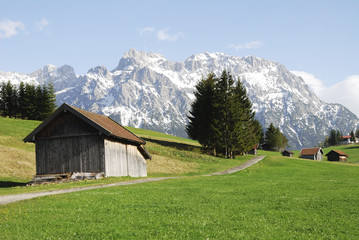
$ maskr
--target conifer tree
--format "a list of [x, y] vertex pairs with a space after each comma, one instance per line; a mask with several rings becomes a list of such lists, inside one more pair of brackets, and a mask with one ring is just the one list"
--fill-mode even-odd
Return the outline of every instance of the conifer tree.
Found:
[[54, 112], [56, 108], [56, 98], [55, 91], [53, 83], [49, 83], [47, 86], [43, 85], [42, 90], [42, 94], [43, 104], [41, 111], [42, 113], [41, 120], [44, 120]]
[[232, 111], [233, 107], [233, 99], [232, 101], [234, 80], [228, 72], [224, 70], [218, 80], [215, 84], [215, 103], [214, 107], [215, 111], [215, 119], [214, 123], [215, 129], [215, 137], [218, 146], [223, 149], [223, 153], [226, 158], [230, 158], [233, 148], [234, 128], [233, 124], [233, 120], [234, 116]]
[[250, 100], [247, 95], [245, 87], [241, 83], [240, 79], [238, 79], [234, 92], [232, 100], [232, 110], [234, 114], [233, 123], [233, 128], [234, 140], [233, 145], [236, 151], [241, 153], [250, 151], [255, 144], [259, 142], [260, 134], [258, 127], [260, 126], [259, 122], [254, 120], [255, 114], [252, 109], [252, 104]]
[[5, 90], [6, 85], [5, 82], [2, 82], [0, 86], [0, 116], [5, 116], [6, 107], [5, 100], [6, 97]]
[[203, 79], [196, 85], [196, 89], [194, 93], [195, 97], [194, 101], [191, 105], [192, 109], [189, 113], [188, 117], [189, 121], [188, 125], [186, 127], [186, 131], [190, 138], [197, 140], [203, 146], [205, 151], [211, 151], [216, 156], [216, 148], [214, 128], [214, 113], [215, 115], [214, 106], [215, 97], [214, 90], [214, 85], [216, 81], [216, 77], [213, 73], [209, 73], [206, 79]]
[[343, 141], [342, 134], [340, 131], [341, 130], [337, 130], [336, 132], [337, 144], [341, 143]]
[[4, 101], [5, 105], [4, 106], [4, 110], [3, 114], [6, 116], [12, 117], [16, 117], [17, 106], [16, 101], [17, 103], [17, 92], [15, 87], [8, 81], [5, 86], [4, 93]]
[[338, 142], [337, 131], [333, 129], [331, 129], [329, 133], [328, 140], [328, 142], [329, 146], [333, 146], [338, 144]]
[[22, 81], [19, 86], [18, 93], [18, 98], [17, 102], [18, 108], [17, 106], [18, 112], [18, 114], [20, 118], [24, 119], [26, 115], [26, 101], [25, 103], [26, 92], [25, 85]]
[[214, 155], [221, 154], [228, 158], [233, 158], [236, 153], [244, 153], [250, 150], [259, 140], [262, 133], [262, 129], [258, 121], [254, 120], [255, 114], [252, 109], [252, 105], [247, 95], [244, 87], [238, 79], [237, 85], [229, 72], [223, 71], [219, 79], [212, 73], [208, 75], [207, 79], [202, 79], [197, 85], [194, 93], [196, 98], [191, 106], [192, 108], [188, 117], [189, 121], [186, 130], [189, 136], [193, 139], [198, 140], [206, 151], [210, 150]]
[[24, 117], [27, 119], [35, 119], [35, 110], [36, 112], [35, 105], [36, 104], [35, 97], [35, 86], [27, 83], [25, 85], [25, 95], [23, 100], [22, 100], [24, 104]]
[[265, 133], [265, 145], [268, 150], [273, 151], [279, 151], [284, 150], [288, 143], [288, 141], [286, 137], [280, 130], [280, 129], [275, 127], [273, 123], [271, 123], [269, 127], [267, 129]]

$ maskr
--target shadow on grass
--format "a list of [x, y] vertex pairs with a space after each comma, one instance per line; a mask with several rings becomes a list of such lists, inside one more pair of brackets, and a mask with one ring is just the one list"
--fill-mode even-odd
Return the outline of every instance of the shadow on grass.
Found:
[[26, 186], [27, 183], [23, 182], [19, 182], [5, 181], [0, 181], [0, 188], [7, 188], [21, 186]]
[[346, 149], [359, 149], [359, 145], [355, 145], [357, 146], [350, 146], [344, 148]]
[[179, 143], [168, 141], [159, 140], [155, 139], [147, 138], [141, 138], [144, 140], [148, 142], [150, 142], [161, 145], [161, 146], [174, 148], [178, 150], [192, 151], [194, 150], [201, 151], [201, 147], [183, 143]]

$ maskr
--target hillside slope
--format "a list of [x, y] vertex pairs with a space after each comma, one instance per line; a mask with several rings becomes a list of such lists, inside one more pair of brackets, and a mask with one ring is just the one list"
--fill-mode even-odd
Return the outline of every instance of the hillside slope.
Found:
[[[139, 129], [128, 127], [128, 129], [147, 142], [145, 146], [152, 156], [152, 160], [147, 161], [147, 172], [150, 177], [159, 176], [176, 176], [205, 174], [222, 171], [233, 167], [250, 158], [249, 156], [240, 156], [236, 159], [232, 160], [214, 157], [203, 154], [198, 143], [195, 141], [165, 134], [149, 130]], [[21, 140], [37, 127], [42, 122], [17, 119], [5, 118], [0, 117], [0, 182], [15, 182], [29, 182], [36, 173], [35, 164], [35, 145], [32, 143], [25, 143]]]

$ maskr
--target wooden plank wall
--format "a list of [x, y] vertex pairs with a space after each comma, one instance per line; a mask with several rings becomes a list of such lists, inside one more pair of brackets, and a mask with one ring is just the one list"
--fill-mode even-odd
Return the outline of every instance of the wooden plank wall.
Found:
[[104, 172], [104, 161], [103, 140], [102, 136], [94, 135], [92, 136], [68, 137], [48, 139], [38, 139], [36, 142], [36, 170], [37, 174], [44, 174], [76, 172]]
[[136, 146], [131, 145], [105, 139], [105, 160], [106, 176], [124, 176], [139, 177], [143, 177], [147, 176], [146, 161], [143, 157], [138, 150]]
[[134, 177], [143, 177], [147, 176], [146, 161], [143, 157], [142, 155], [137, 148], [137, 146], [129, 145], [127, 145], [127, 152], [129, 160], [128, 161], [128, 175]]
[[105, 150], [105, 167], [106, 171], [105, 172], [106, 176], [128, 176], [127, 156], [126, 145], [113, 141], [111, 141], [106, 139], [104, 140]]
[[88, 134], [95, 134], [99, 132], [96, 129], [74, 115], [69, 112], [63, 112], [54, 119], [40, 132], [35, 137], [40, 139], [44, 138], [48, 138], [72, 136], [78, 136]]

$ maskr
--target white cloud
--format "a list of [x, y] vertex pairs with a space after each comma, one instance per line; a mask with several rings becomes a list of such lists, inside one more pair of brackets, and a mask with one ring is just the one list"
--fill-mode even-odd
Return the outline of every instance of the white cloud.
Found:
[[359, 103], [358, 99], [359, 87], [359, 75], [354, 75], [350, 76], [339, 82], [333, 85], [329, 86], [325, 86], [321, 80], [314, 77], [314, 75], [305, 72], [295, 71], [291, 71], [296, 75], [302, 77], [306, 83], [314, 92], [319, 98], [326, 102], [331, 103], [339, 103], [343, 105], [359, 117]]
[[49, 22], [44, 18], [42, 18], [41, 21], [37, 22], [36, 21], [35, 27], [38, 31], [42, 31], [44, 27], [48, 26], [49, 24]]
[[171, 29], [167, 28], [165, 29], [159, 30], [157, 33], [157, 38], [162, 41], [168, 41], [172, 42], [177, 40], [184, 35], [182, 32], [173, 33], [173, 34], [167, 32]]
[[12, 21], [8, 19], [5, 19], [0, 22], [0, 38], [8, 38], [13, 36], [19, 33], [20, 30], [24, 30], [25, 29], [25, 25], [22, 22], [18, 21]]
[[302, 78], [305, 82], [311, 89], [316, 95], [320, 96], [325, 89], [325, 86], [324, 86], [322, 81], [311, 74], [306, 72], [300, 71], [290, 71], [294, 74]]
[[238, 45], [232, 44], [228, 47], [231, 48], [232, 48], [238, 51], [238, 50], [249, 49], [259, 48], [263, 46], [263, 42], [261, 41], [252, 41], [248, 42], [244, 44], [236, 44]]
[[156, 30], [152, 27], [144, 27], [146, 28], [138, 29], [138, 30], [140, 34], [140, 35], [144, 35], [149, 34], [155, 31]]

